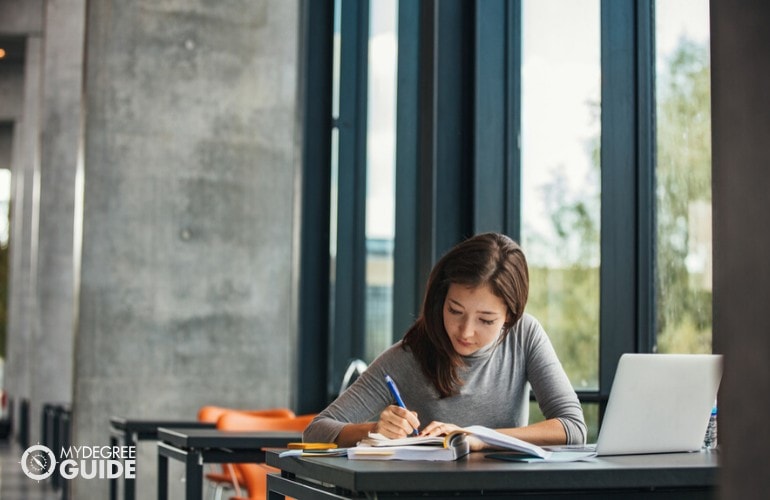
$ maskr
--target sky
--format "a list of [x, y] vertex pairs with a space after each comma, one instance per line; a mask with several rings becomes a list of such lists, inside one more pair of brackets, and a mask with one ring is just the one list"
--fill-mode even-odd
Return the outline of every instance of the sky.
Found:
[[[522, 244], [531, 243], [536, 251], [529, 253], [531, 261], [542, 264], [555, 265], [569, 255], [569, 250], [549, 245], [536, 246], [532, 237], [536, 234], [546, 241], [556, 241], [543, 195], [543, 187], [557, 175], [565, 181], [568, 198], [588, 197], [599, 192], [598, 177], [591, 174], [590, 140], [600, 135], [599, 123], [589, 104], [600, 102], [600, 0], [523, 0], [522, 131], [522, 187], [523, 219]], [[664, 70], [667, 60], [683, 35], [704, 44], [709, 38], [708, 0], [659, 0], [656, 4], [656, 44], [658, 73]]]

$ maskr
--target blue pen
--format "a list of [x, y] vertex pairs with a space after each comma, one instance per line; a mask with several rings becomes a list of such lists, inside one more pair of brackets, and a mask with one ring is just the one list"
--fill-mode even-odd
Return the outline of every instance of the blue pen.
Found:
[[[402, 408], [407, 409], [405, 405], [398, 389], [395, 383], [389, 375], [385, 375], [385, 380], [388, 387], [398, 406]], [[415, 428], [413, 431], [413, 435], [418, 435], [418, 432]]]

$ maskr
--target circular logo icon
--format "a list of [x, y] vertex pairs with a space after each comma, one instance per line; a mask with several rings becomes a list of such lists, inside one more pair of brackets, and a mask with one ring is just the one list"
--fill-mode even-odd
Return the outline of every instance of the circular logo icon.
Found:
[[38, 444], [29, 447], [22, 455], [21, 464], [23, 472], [31, 479], [39, 481], [48, 478], [53, 474], [56, 464], [56, 457], [52, 450], [43, 445]]

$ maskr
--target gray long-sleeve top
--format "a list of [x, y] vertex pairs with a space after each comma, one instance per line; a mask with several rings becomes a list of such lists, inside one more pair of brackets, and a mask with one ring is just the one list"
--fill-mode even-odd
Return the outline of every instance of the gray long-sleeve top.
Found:
[[346, 423], [361, 423], [376, 419], [384, 408], [394, 403], [383, 378], [389, 374], [397, 384], [406, 407], [417, 414], [422, 426], [434, 421], [456, 424], [462, 427], [477, 424], [497, 429], [524, 426], [528, 424], [529, 410], [529, 390], [531, 386], [543, 414], [547, 419], [558, 418], [566, 432], [568, 444], [584, 444], [586, 439], [586, 427], [580, 402], [558, 359], [546, 332], [537, 320], [525, 313], [502, 343], [494, 342], [471, 355], [463, 357], [467, 366], [460, 371], [463, 382], [459, 394], [441, 399], [436, 389], [424, 375], [415, 357], [398, 342], [380, 355], [358, 379], [329, 406], [320, 413], [305, 430], [303, 438], [308, 442], [333, 442]]

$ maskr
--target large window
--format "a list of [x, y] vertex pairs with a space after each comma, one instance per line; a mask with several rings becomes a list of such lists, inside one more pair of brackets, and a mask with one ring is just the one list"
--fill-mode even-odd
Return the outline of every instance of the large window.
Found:
[[330, 349], [328, 360], [327, 386], [328, 396], [334, 396], [347, 365], [356, 358], [369, 362], [393, 342], [393, 255], [395, 228], [395, 150], [397, 0], [334, 0], [333, 7], [331, 114], [329, 173], [329, 233], [328, 342]]
[[[325, 242], [317, 207], [306, 203], [303, 247], [306, 257], [329, 244], [328, 262], [304, 262], [303, 277], [318, 288], [302, 287], [303, 359], [301, 378], [317, 396], [320, 376], [329, 397], [351, 357], [371, 360], [391, 344], [416, 317], [427, 273], [443, 252], [464, 237], [484, 229], [506, 232], [522, 243], [530, 265], [531, 290], [528, 311], [541, 321], [584, 404], [592, 440], [622, 352], [709, 352], [711, 348], [710, 120], [707, 1], [515, 0], [496, 2], [401, 2], [394, 0], [306, 2], [307, 10], [328, 8], [324, 15], [335, 20], [329, 39], [329, 68], [331, 126], [327, 131], [320, 116], [309, 131], [328, 144], [329, 169], [320, 168], [320, 156], [308, 149], [306, 179], [328, 180], [329, 186], [307, 180], [305, 196], [319, 208], [326, 201], [329, 240]], [[306, 112], [322, 110], [323, 92], [308, 100]], [[308, 89], [318, 87], [308, 74]], [[314, 310], [326, 298], [325, 311]], [[309, 16], [311, 30], [319, 17]]]
[[[575, 389], [595, 392], [598, 388], [599, 353], [600, 177], [600, 105], [601, 77], [600, 0], [525, 0], [522, 4], [521, 179], [521, 243], [527, 255], [530, 268], [530, 295], [528, 310], [544, 325]], [[589, 441], [594, 441], [598, 428], [598, 405], [583, 403], [589, 431]], [[530, 419], [535, 421], [543, 418], [534, 403], [530, 410]]]
[[657, 243], [656, 248], [657, 348], [659, 352], [711, 353], [712, 311], [711, 158], [711, 139], [709, 35], [708, 0], [679, 0], [675, 2], [658, 0], [656, 4], [656, 85], [657, 149], [656, 186]]
[[599, 0], [525, 0], [523, 6], [521, 157], [522, 217], [521, 243], [528, 257], [531, 285], [528, 309], [545, 327], [575, 387], [582, 390], [596, 390], [598, 386], [600, 226], [599, 117], [601, 51]]

